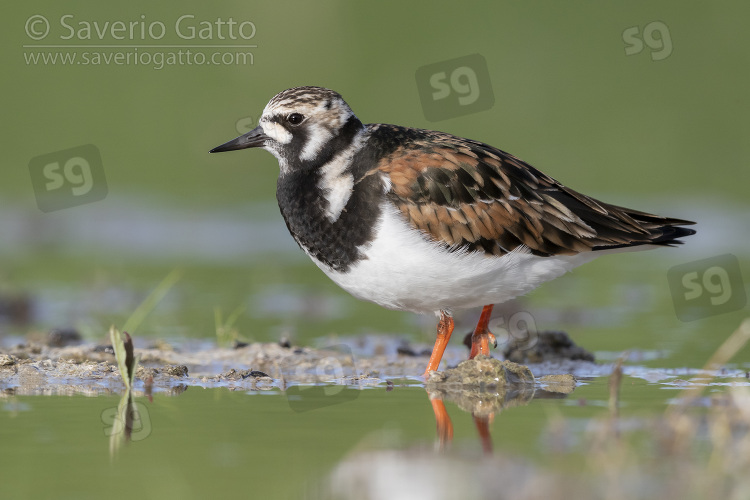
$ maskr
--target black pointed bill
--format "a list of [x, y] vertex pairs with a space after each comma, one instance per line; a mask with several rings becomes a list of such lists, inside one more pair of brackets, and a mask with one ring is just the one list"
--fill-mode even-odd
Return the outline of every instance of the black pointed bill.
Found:
[[247, 133], [210, 150], [209, 153], [214, 153], [230, 151], [263, 146], [268, 138], [264, 133], [263, 128], [259, 126]]

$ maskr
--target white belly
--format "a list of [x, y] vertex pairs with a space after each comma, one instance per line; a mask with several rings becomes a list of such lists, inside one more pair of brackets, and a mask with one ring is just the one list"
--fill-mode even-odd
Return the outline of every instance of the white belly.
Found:
[[375, 241], [360, 249], [367, 258], [353, 265], [347, 273], [340, 273], [313, 258], [316, 264], [336, 283], [355, 297], [373, 302], [387, 308], [424, 313], [445, 310], [449, 311], [502, 303], [529, 292], [544, 282], [558, 277], [577, 266], [594, 259], [600, 253], [588, 252], [570, 256], [539, 257], [520, 247], [505, 256], [498, 257], [462, 252], [450, 252], [429, 241], [408, 225], [395, 207], [386, 202], [378, 223]]

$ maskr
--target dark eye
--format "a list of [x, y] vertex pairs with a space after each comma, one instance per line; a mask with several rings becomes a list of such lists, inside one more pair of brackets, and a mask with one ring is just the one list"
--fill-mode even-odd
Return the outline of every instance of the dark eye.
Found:
[[287, 121], [291, 124], [293, 125], [297, 125], [301, 123], [304, 119], [303, 115], [299, 113], [292, 113], [287, 117]]

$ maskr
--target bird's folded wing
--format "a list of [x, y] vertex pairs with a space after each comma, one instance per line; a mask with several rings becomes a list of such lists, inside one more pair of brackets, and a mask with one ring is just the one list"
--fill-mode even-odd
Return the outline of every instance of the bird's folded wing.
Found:
[[450, 248], [502, 255], [522, 245], [536, 255], [547, 256], [647, 244], [671, 245], [677, 238], [695, 232], [678, 226], [692, 222], [666, 218], [603, 203], [568, 188], [518, 158], [485, 144], [438, 132], [414, 130], [413, 139], [382, 159], [372, 173], [388, 176], [390, 183], [389, 199], [410, 223], [431, 239]]

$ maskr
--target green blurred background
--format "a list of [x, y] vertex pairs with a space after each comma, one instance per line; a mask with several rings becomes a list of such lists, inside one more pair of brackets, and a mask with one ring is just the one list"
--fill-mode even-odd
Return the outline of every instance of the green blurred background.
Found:
[[[174, 267], [184, 270], [181, 281], [140, 328], [139, 336], [213, 337], [215, 308], [225, 315], [244, 307], [236, 326], [243, 338], [270, 341], [285, 333], [301, 343], [330, 333], [395, 332], [430, 342], [434, 318], [420, 319], [355, 301], [332, 284], [295, 247], [274, 204], [277, 163], [270, 154], [257, 150], [211, 156], [206, 152], [254, 124], [268, 100], [279, 91], [296, 85], [321, 85], [340, 91], [362, 120], [438, 129], [493, 144], [522, 158], [575, 189], [614, 203], [699, 221], [698, 232], [683, 248], [602, 259], [531, 295], [529, 308], [630, 311], [598, 323], [566, 321], [571, 315], [540, 315], [543, 328], [569, 327], [594, 349], [654, 348], [672, 333], [671, 349], [680, 349], [688, 331], [696, 334], [705, 324], [726, 332], [743, 313], [683, 326], [675, 317], [665, 275], [671, 265], [734, 252], [746, 264], [747, 215], [750, 71], [746, 22], [750, 8], [741, 3], [625, 2], [462, 3], [198, 2], [165, 5], [141, 2], [123, 4], [28, 2], [4, 7], [2, 42], [4, 103], [2, 207], [0, 290], [9, 295], [27, 294], [34, 304], [29, 324], [3, 323], [1, 332], [14, 336], [66, 325], [80, 329], [87, 338], [101, 339], [110, 323], [122, 324], [144, 296]], [[185, 13], [194, 16], [188, 26], [220, 19], [254, 23], [252, 64], [208, 65], [100, 65], [28, 64], [29, 56], [48, 50], [23, 46], [48, 43], [66, 46], [49, 51], [81, 54], [90, 49], [67, 47], [74, 44], [169, 44], [181, 46], [238, 43], [226, 39], [186, 40], [176, 36], [174, 24]], [[434, 123], [425, 120], [414, 75], [421, 66], [476, 53], [486, 59], [496, 103], [489, 110]], [[28, 165], [34, 157], [87, 144], [99, 148], [108, 186], [105, 200], [45, 214], [37, 208]], [[64, 14], [68, 25], [114, 22], [163, 23], [167, 33], [161, 40], [117, 40], [107, 33], [102, 40], [59, 39], [69, 33], [59, 23]], [[42, 15], [51, 23], [50, 35], [34, 42], [25, 31], [29, 18]], [[639, 50], [632, 42], [657, 20], [667, 27]], [[95, 49], [103, 53], [177, 51], [141, 47]], [[671, 42], [671, 53], [660, 48], [659, 40]], [[642, 328], [657, 325], [662, 337]], [[215, 49], [231, 53], [246, 49]]]

